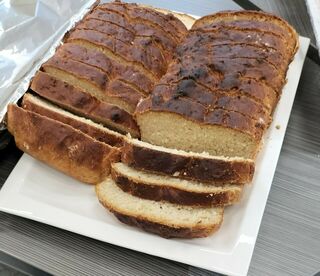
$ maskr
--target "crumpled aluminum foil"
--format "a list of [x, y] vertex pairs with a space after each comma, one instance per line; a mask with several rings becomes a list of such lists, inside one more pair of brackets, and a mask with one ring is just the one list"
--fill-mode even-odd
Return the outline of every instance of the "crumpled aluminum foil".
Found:
[[71, 29], [90, 9], [90, 8], [97, 0], [5, 0], [0, 2], [0, 123], [0, 130], [5, 128], [3, 120], [9, 103], [16, 103], [27, 90], [31, 79], [42, 64], [54, 54], [56, 47], [60, 45], [62, 39], [67, 30]]

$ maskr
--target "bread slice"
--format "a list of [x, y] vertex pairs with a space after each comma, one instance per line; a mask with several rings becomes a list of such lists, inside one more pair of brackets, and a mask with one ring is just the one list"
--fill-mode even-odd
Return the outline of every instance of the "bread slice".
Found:
[[91, 184], [95, 184], [102, 181], [110, 172], [110, 162], [116, 162], [119, 158], [119, 149], [110, 146], [104, 143], [98, 141], [78, 130], [66, 124], [21, 108], [16, 105], [8, 105], [8, 130], [14, 136], [17, 147], [23, 151], [57, 169], [83, 182]]
[[200, 153], [188, 152], [152, 145], [148, 143], [126, 137], [124, 140], [121, 161], [131, 167], [141, 170], [167, 175], [173, 177], [198, 181], [213, 184], [233, 183], [237, 185], [248, 183], [251, 181], [254, 173], [254, 161], [249, 159], [239, 158], [228, 158], [220, 156], [212, 156], [206, 153]]
[[134, 40], [134, 44], [126, 43], [121, 40], [94, 30], [78, 30], [76, 29], [69, 34], [70, 35], [66, 38], [66, 42], [79, 43], [93, 45], [96, 47], [102, 48], [104, 52], [111, 56], [115, 56], [120, 59], [135, 66], [144, 72], [150, 72], [146, 74], [159, 78], [165, 73], [167, 64], [161, 51], [155, 44], [155, 43], [151, 38], [143, 37], [138, 37]]
[[22, 107], [26, 110], [28, 110], [55, 120], [71, 126], [76, 129], [77, 129], [90, 136], [96, 140], [103, 142], [111, 146], [120, 147], [122, 146], [124, 136], [117, 132], [111, 130], [86, 118], [75, 115], [58, 107], [43, 99], [28, 93], [23, 96]]
[[105, 10], [113, 11], [134, 19], [139, 20], [145, 24], [154, 26], [168, 33], [171, 37], [173, 39], [177, 40], [177, 42], [181, 42], [187, 33], [187, 29], [185, 25], [176, 17], [172, 13], [168, 14], [164, 14], [152, 8], [149, 8], [145, 6], [141, 6], [136, 4], [116, 2], [111, 3], [103, 4], [97, 8]]
[[[190, 72], [191, 74], [180, 75], [181, 70], [184, 70], [178, 65], [170, 65], [175, 68], [170, 68], [172, 74], [165, 74], [157, 84], [158, 86], [163, 85], [168, 86], [177, 85], [181, 82], [189, 81], [190, 84], [201, 87], [213, 93], [213, 94], [217, 91], [227, 93], [236, 93], [247, 96], [260, 103], [270, 112], [271, 114], [277, 103], [279, 98], [279, 92], [274, 90], [274, 89], [263, 82], [253, 79], [230, 73], [223, 75], [219, 74], [202, 74], [201, 78], [196, 72]], [[206, 67], [201, 70], [205, 72]], [[185, 86], [183, 91], [187, 88]], [[208, 69], [207, 72], [211, 72]]]
[[275, 49], [268, 47], [264, 47], [258, 46], [254, 44], [243, 43], [239, 43], [238, 41], [227, 42], [216, 45], [214, 41], [210, 40], [206, 42], [201, 39], [201, 34], [198, 39], [201, 40], [201, 43], [194, 43], [191, 39], [191, 42], [184, 42], [182, 47], [177, 49], [177, 54], [182, 58], [187, 55], [209, 56], [214, 59], [219, 59], [223, 58], [227, 60], [230, 59], [246, 58], [247, 59], [255, 59], [261, 62], [262, 60], [265, 61], [275, 68], [276, 71], [283, 75], [287, 70], [289, 61], [287, 57]]
[[[170, 65], [166, 74], [162, 79], [162, 82], [168, 78], [174, 77], [179, 79], [186, 78], [198, 79], [200, 81], [205, 81], [209, 76], [213, 78], [219, 83], [223, 80], [225, 75], [232, 75], [261, 82], [272, 88], [276, 91], [279, 91], [283, 86], [285, 82], [285, 72], [279, 72], [276, 67], [272, 65], [265, 60], [252, 58], [252, 59], [240, 57], [228, 58], [215, 58], [209, 54], [200, 56], [196, 53], [192, 55], [184, 55], [174, 63]], [[213, 85], [215, 85], [214, 81]]]
[[84, 46], [71, 43], [66, 43], [57, 50], [57, 54], [62, 57], [66, 59], [71, 59], [79, 61], [93, 66], [103, 71], [113, 80], [119, 80], [129, 85], [134, 89], [133, 93], [138, 93], [144, 96], [149, 94], [153, 88], [154, 82], [151, 80], [144, 74], [137, 70], [132, 66], [124, 65], [108, 57], [97, 49], [92, 49], [84, 47]]
[[289, 62], [292, 57], [294, 46], [287, 42], [282, 36], [269, 31], [261, 31], [260, 29], [251, 27], [252, 28], [241, 28], [233, 26], [225, 25], [217, 28], [209, 29], [190, 30], [184, 42], [191, 47], [195, 47], [204, 45], [208, 44], [217, 46], [220, 45], [224, 45], [230, 43], [240, 43], [255, 46], [261, 47], [267, 49], [272, 49], [283, 56], [283, 58]]
[[102, 101], [110, 104], [115, 105], [129, 113], [133, 113], [134, 110], [137, 104], [142, 97], [143, 96], [139, 94], [133, 89], [124, 83], [122, 83], [122, 87], [119, 87], [119, 80], [117, 88], [112, 85], [116, 82], [111, 80], [109, 76], [103, 71], [90, 65], [71, 59], [69, 59], [64, 56], [60, 56], [59, 51], [41, 67], [44, 71], [54, 77], [80, 89], [85, 92], [90, 94]]
[[111, 173], [113, 179], [118, 186], [124, 191], [141, 198], [159, 201], [165, 201], [177, 204], [195, 206], [221, 206], [233, 204], [239, 201], [242, 193], [243, 187], [238, 185], [226, 184], [222, 186], [215, 186], [194, 181], [187, 180], [140, 171], [130, 167], [123, 163], [113, 163]]
[[215, 90], [214, 92], [198, 84], [193, 79], [184, 79], [177, 83], [165, 85], [157, 85], [154, 90], [152, 97], [162, 98], [164, 100], [174, 98], [183, 98], [190, 99], [210, 109], [222, 109], [241, 113], [253, 119], [263, 122], [267, 125], [271, 122], [270, 111], [262, 104], [254, 98], [249, 96], [249, 95], [236, 90]]
[[[87, 26], [90, 28], [94, 27], [103, 32], [109, 32], [110, 25], [116, 25], [124, 29], [123, 31], [139, 36], [152, 37], [158, 44], [161, 48], [167, 59], [171, 60], [173, 58], [174, 50], [177, 45], [177, 41], [161, 28], [156, 25], [152, 24], [145, 24], [145, 20], [134, 19], [115, 12], [110, 10], [101, 10], [97, 9], [86, 17], [86, 23], [77, 25], [78, 30]], [[93, 24], [100, 22], [100, 24]]]
[[254, 159], [260, 147], [260, 142], [266, 126], [265, 122], [261, 120], [255, 120], [240, 113], [233, 111], [227, 111], [223, 109], [213, 109], [207, 108], [193, 101], [183, 98], [173, 98], [164, 102], [159, 98], [151, 96], [138, 104], [136, 111], [136, 119], [141, 131], [141, 140], [160, 146], [201, 153], [205, 151], [212, 155], [233, 157], [237, 156], [245, 158]]
[[35, 93], [60, 106], [65, 109], [84, 117], [89, 118], [95, 122], [100, 123], [112, 129], [125, 134], [128, 133], [135, 137], [139, 137], [140, 135], [138, 127], [134, 119], [130, 114], [114, 105], [109, 104], [101, 101], [89, 94], [65, 82], [51, 76], [44, 72], [39, 71], [32, 80], [31, 84], [31, 88]]
[[111, 178], [107, 178], [106, 180], [96, 185], [96, 192], [99, 202], [115, 215], [121, 222], [138, 227], [148, 232], [154, 233], [166, 238], [192, 238], [205, 237], [216, 231], [221, 225], [223, 218], [223, 207], [209, 207], [205, 208], [186, 206], [163, 202], [160, 202], [139, 198], [122, 191], [114, 182]]
[[289, 25], [286, 21], [281, 18], [269, 13], [254, 11], [223, 11], [211, 15], [205, 16], [197, 20], [196, 21], [191, 29], [212, 29], [213, 27], [226, 26], [234, 26], [242, 28], [251, 28], [258, 29], [263, 31], [272, 32], [281, 36], [291, 45], [293, 50], [291, 54], [294, 55], [298, 47], [298, 36], [296, 32], [293, 27]]

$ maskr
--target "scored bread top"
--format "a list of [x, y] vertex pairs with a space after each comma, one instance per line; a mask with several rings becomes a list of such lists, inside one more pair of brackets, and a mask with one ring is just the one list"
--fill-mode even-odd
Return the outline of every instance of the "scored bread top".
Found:
[[122, 149], [122, 155], [121, 159], [123, 163], [138, 169], [154, 172], [180, 178], [201, 181], [213, 184], [229, 183], [242, 184], [249, 183], [252, 179], [254, 172], [254, 160], [238, 158], [228, 158], [220, 156], [212, 156], [206, 153], [191, 153], [157, 146], [134, 139], [126, 137], [124, 141], [124, 145]]

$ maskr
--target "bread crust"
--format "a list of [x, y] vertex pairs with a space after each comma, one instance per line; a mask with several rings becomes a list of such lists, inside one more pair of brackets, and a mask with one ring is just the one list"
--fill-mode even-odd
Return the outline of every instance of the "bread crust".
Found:
[[226, 75], [232, 75], [244, 78], [252, 79], [265, 84], [269, 86], [277, 92], [280, 91], [285, 83], [285, 73], [280, 74], [276, 68], [264, 60], [242, 58], [238, 57], [232, 58], [216, 58], [208, 56], [187, 55], [170, 65], [166, 74], [161, 79], [160, 83], [166, 83], [186, 78], [199, 80], [201, 82], [208, 83], [208, 78], [214, 79], [213, 86], [220, 85]]
[[280, 53], [285, 57], [291, 58], [294, 54], [295, 46], [289, 43], [280, 35], [273, 32], [268, 31], [264, 31], [257, 28], [243, 28], [232, 26], [225, 25], [225, 26], [208, 29], [190, 30], [184, 42], [187, 44], [193, 45], [196, 47], [197, 45], [210, 43], [212, 45], [217, 45], [235, 42], [239, 43], [243, 43], [268, 48], [274, 49]]
[[146, 220], [144, 219], [120, 213], [115, 210], [109, 209], [106, 205], [105, 207], [107, 208], [114, 214], [119, 221], [128, 225], [137, 227], [143, 230], [160, 236], [167, 239], [172, 238], [181, 238], [185, 239], [198, 238], [206, 237], [217, 231], [220, 228], [222, 221], [218, 224], [213, 225], [209, 227], [195, 227], [191, 228], [183, 227], [178, 227], [176, 228]]
[[[116, 38], [107, 35], [97, 31], [91, 30], [78, 30], [76, 29], [69, 34], [66, 40], [67, 42], [86, 41], [100, 47], [106, 48], [114, 54], [127, 61], [140, 65], [146, 71], [150, 71], [158, 79], [165, 73], [167, 68], [167, 64], [163, 55], [159, 48], [155, 44], [152, 38], [144, 37], [136, 37], [134, 44], [126, 43]], [[134, 46], [132, 45], [138, 45], [140, 46]]]
[[261, 103], [257, 102], [254, 98], [248, 97], [248, 95], [239, 91], [216, 90], [214, 93], [208, 89], [199, 85], [192, 79], [185, 79], [176, 84], [168, 85], [157, 85], [154, 90], [152, 97], [161, 97], [165, 101], [169, 101], [180, 97], [189, 99], [206, 107], [212, 109], [223, 109], [238, 112], [256, 120], [260, 120], [267, 125], [271, 122], [270, 111], [264, 107]]
[[131, 84], [137, 87], [137, 90], [147, 96], [153, 89], [154, 85], [154, 81], [149, 78], [144, 74], [139, 71], [132, 66], [124, 65], [108, 57], [98, 50], [90, 49], [80, 45], [69, 43], [65, 43], [63, 46], [58, 48], [56, 54], [60, 55], [63, 58], [73, 59], [96, 67], [102, 70], [112, 79], [116, 79], [125, 80]]
[[23, 151], [53, 167], [85, 183], [94, 184], [101, 182], [110, 172], [110, 163], [119, 160], [119, 150], [108, 145], [100, 142], [70, 126], [30, 111], [25, 110], [15, 105], [8, 105], [8, 130], [14, 136], [17, 147]]
[[29, 94], [25, 94], [23, 98], [22, 105], [24, 109], [52, 119], [56, 121], [59, 121], [81, 131], [96, 140], [107, 144], [114, 147], [121, 147], [123, 143], [123, 137], [119, 134], [115, 134], [111, 132], [108, 132], [108, 129], [105, 131], [99, 128], [71, 117], [65, 116], [64, 114], [56, 112], [40, 105], [33, 101]]
[[124, 175], [112, 168], [111, 172], [112, 178], [115, 182], [123, 191], [131, 194], [134, 196], [146, 199], [158, 201], [166, 201], [171, 203], [184, 205], [195, 206], [215, 207], [233, 204], [239, 201], [241, 197], [241, 190], [233, 190], [232, 189], [219, 192], [220, 193], [200, 192], [193, 192], [180, 189], [173, 187], [168, 186], [165, 182], [161, 185], [155, 185], [132, 179], [125, 175]]
[[[158, 43], [167, 59], [171, 60], [173, 57], [174, 50], [178, 43], [172, 38], [161, 28], [157, 26], [153, 25], [148, 25], [142, 20], [129, 18], [127, 15], [116, 13], [112, 11], [106, 10], [101, 10], [97, 9], [88, 15], [85, 19], [85, 23], [77, 25], [77, 29], [86, 28], [90, 29], [94, 28], [102, 32], [107, 32], [113, 31], [110, 27], [115, 25], [124, 29], [123, 32], [129, 32], [133, 36], [139, 36], [152, 37], [154, 41]], [[130, 36], [128, 33], [128, 37]]]
[[140, 137], [139, 129], [135, 121], [131, 115], [122, 109], [118, 108], [117, 106], [105, 103], [90, 95], [64, 82], [54, 78], [43, 72], [39, 71], [33, 79], [31, 83], [31, 89], [39, 95], [72, 112], [91, 119], [96, 122], [101, 123], [113, 129], [115, 129], [123, 133], [129, 133], [135, 137]]
[[218, 185], [226, 183], [231, 184], [242, 185], [251, 181], [254, 173], [254, 162], [246, 160], [242, 161], [236, 161], [208, 158], [185, 156], [144, 147], [131, 143], [129, 139], [125, 139], [124, 144], [122, 148], [121, 159], [122, 162], [134, 168], [180, 178], [192, 180]]
[[272, 14], [259, 11], [223, 11], [211, 15], [205, 16], [197, 20], [196, 21], [191, 29], [209, 29], [213, 27], [229, 25], [227, 26], [234, 26], [248, 28], [257, 28], [264, 31], [270, 31], [278, 34], [282, 36], [291, 43], [294, 47], [293, 55], [296, 51], [298, 46], [298, 36], [296, 32], [293, 27], [289, 25], [286, 21], [281, 18], [277, 16]]
[[274, 67], [276, 71], [283, 75], [287, 71], [289, 60], [289, 58], [278, 51], [272, 48], [268, 47], [263, 47], [253, 44], [233, 42], [227, 42], [216, 45], [215, 46], [214, 42], [205, 43], [202, 40], [200, 45], [195, 45], [194, 43], [185, 41], [182, 46], [177, 48], [176, 53], [183, 59], [184, 56], [188, 55], [209, 56], [215, 59], [223, 58], [227, 60], [232, 59], [240, 58], [255, 59], [258, 61], [265, 61]]
[[150, 22], [169, 33], [172, 38], [177, 39], [177, 42], [181, 42], [181, 41], [185, 36], [187, 32], [187, 29], [184, 24], [173, 15], [171, 14], [164, 14], [153, 9], [150, 9], [146, 7], [141, 7], [136, 4], [132, 4], [124, 3], [112, 2], [114, 3], [103, 4], [99, 6], [99, 9], [105, 9], [116, 12], [124, 14], [128, 16], [133, 19], [141, 19], [146, 22]]

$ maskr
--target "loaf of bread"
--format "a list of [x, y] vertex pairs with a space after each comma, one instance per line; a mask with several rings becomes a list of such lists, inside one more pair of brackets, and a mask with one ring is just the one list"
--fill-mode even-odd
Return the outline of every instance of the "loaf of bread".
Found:
[[121, 162], [112, 164], [111, 176], [114, 181], [122, 190], [134, 196], [146, 199], [158, 201], [165, 201], [177, 204], [195, 206], [223, 206], [236, 203], [240, 200], [243, 188], [242, 186], [229, 184], [218, 186], [207, 184], [195, 181], [186, 180], [178, 178], [151, 173], [134, 169]]
[[100, 202], [122, 222], [165, 237], [190, 238], [205, 237], [217, 230], [222, 223], [224, 207], [239, 202], [245, 184], [251, 182], [255, 168], [254, 160], [262, 144], [262, 137], [272, 120], [272, 114], [281, 96], [289, 65], [298, 47], [298, 38], [294, 29], [282, 19], [266, 13], [250, 11], [226, 11], [203, 17], [196, 21], [189, 31], [179, 19], [170, 13], [146, 7], [118, 1], [94, 6], [65, 36], [53, 57], [43, 64], [32, 80], [29, 93], [24, 96], [21, 106], [13, 105], [8, 106], [8, 129], [14, 135], [17, 146], [34, 157], [83, 182], [97, 184], [96, 193]]
[[138, 227], [146, 231], [157, 234], [166, 238], [189, 238], [206, 237], [219, 229], [223, 219], [223, 207], [197, 207], [181, 205], [138, 198], [123, 191], [117, 186], [111, 178], [107, 178], [106, 180], [96, 185], [96, 193], [100, 203], [113, 213], [121, 222]]
[[119, 160], [119, 149], [99, 141], [71, 126], [50, 118], [28, 110], [21, 108], [16, 105], [8, 105], [8, 129], [15, 139], [17, 147], [35, 158], [40, 160], [61, 171], [85, 183], [94, 184], [101, 182], [110, 172], [110, 163]]
[[167, 72], [160, 80], [149, 98], [143, 100], [137, 105], [136, 116], [142, 139], [147, 142], [165, 147], [197, 152], [206, 151], [212, 155], [235, 156], [254, 159], [260, 148], [263, 134], [270, 124], [271, 115], [281, 94], [289, 64], [298, 48], [298, 37], [293, 28], [283, 20], [275, 16], [261, 12], [241, 11], [221, 12], [201, 18], [195, 22], [185, 40], [177, 47], [175, 60], [169, 65]]

